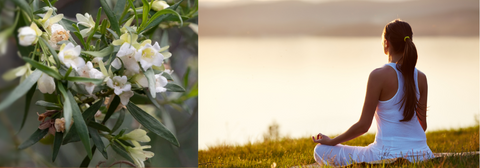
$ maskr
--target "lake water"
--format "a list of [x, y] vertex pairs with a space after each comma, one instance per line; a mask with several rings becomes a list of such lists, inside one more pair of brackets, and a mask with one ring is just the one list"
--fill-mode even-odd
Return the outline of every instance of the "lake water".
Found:
[[[276, 121], [280, 126], [280, 134], [294, 138], [305, 137], [321, 132], [328, 135], [338, 134], [344, 132], [359, 119], [363, 104], [368, 76], [372, 70], [387, 63], [387, 56], [383, 54], [380, 37], [343, 37], [200, 37], [199, 42], [199, 82], [200, 89], [199, 108], [199, 148], [204, 149], [220, 143], [241, 144], [261, 140], [269, 125]], [[479, 111], [479, 37], [413, 37], [419, 55], [417, 68], [426, 74], [429, 88], [428, 93], [427, 131], [472, 126]], [[375, 120], [368, 132], [375, 132]]]

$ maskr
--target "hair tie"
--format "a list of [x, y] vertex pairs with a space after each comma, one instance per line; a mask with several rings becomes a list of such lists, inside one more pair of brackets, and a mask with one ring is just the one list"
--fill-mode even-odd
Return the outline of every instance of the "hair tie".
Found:
[[407, 36], [405, 36], [404, 40], [406, 43], [406, 39], [411, 37]]

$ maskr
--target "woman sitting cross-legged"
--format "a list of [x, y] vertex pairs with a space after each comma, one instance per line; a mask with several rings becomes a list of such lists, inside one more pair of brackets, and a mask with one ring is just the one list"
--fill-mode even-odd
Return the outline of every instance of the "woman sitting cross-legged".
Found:
[[[407, 159], [412, 162], [421, 161], [435, 157], [426, 142], [426, 138], [425, 131], [427, 127], [426, 117], [427, 97], [427, 82], [426, 75], [415, 68], [417, 60], [417, 53], [416, 48], [412, 40], [412, 30], [409, 24], [400, 20], [394, 20], [386, 25], [383, 31], [383, 40], [384, 52], [388, 57], [389, 63], [382, 67], [372, 71], [368, 80], [366, 96], [361, 116], [358, 122], [354, 124], [344, 133], [332, 139], [320, 133], [316, 136], [312, 136], [313, 141], [317, 144], [314, 150], [314, 157], [317, 163], [324, 165], [330, 165], [339, 166], [351, 164], [354, 162], [368, 162], [401, 157]], [[375, 139], [373, 143], [365, 147], [341, 145], [340, 143], [353, 139], [367, 132], [371, 125], [374, 115], [377, 123], [377, 129]]]

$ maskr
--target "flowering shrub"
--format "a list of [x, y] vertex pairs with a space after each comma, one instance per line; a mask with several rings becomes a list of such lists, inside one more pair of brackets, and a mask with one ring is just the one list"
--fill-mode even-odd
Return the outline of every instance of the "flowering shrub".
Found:
[[[80, 167], [87, 167], [95, 150], [101, 152], [104, 157], [108, 158], [107, 148], [111, 148], [126, 160], [121, 162], [145, 168], [144, 161], [156, 154], [148, 150], [152, 146], [139, 143], [148, 143], [152, 139], [147, 135], [148, 131], [176, 146], [180, 145], [175, 135], [155, 117], [135, 104], [134, 99], [146, 99], [158, 109], [163, 109], [156, 97], [158, 93], [171, 92], [186, 92], [183, 87], [172, 82], [172, 71], [164, 62], [173, 55], [168, 51], [169, 46], [161, 46], [144, 35], [148, 32], [169, 25], [183, 26], [185, 20], [196, 15], [198, 7], [185, 14], [180, 14], [176, 9], [183, 0], [170, 5], [166, 1], [156, 0], [152, 1], [118, 0], [114, 9], [104, 0], [100, 0], [101, 5], [95, 18], [88, 13], [76, 15], [76, 22], [56, 13], [54, 6], [56, 1], [43, 0], [45, 7], [35, 11], [26, 0], [12, 0], [18, 8], [13, 27], [20, 27], [16, 30], [8, 29], [4, 31], [14, 31], [19, 45], [19, 55], [27, 63], [4, 74], [4, 79], [11, 80], [21, 76], [21, 83], [0, 104], [1, 112], [21, 97], [27, 94], [27, 105], [31, 100], [36, 88], [43, 94], [57, 94], [57, 100], [39, 100], [35, 103], [50, 110], [38, 114], [39, 125], [37, 131], [32, 134], [29, 139], [23, 142], [18, 148], [25, 149], [35, 144], [48, 134], [54, 135], [52, 161], [54, 161], [61, 146], [72, 142], [81, 141], [87, 154]], [[128, 132], [124, 129], [116, 133], [120, 127], [127, 111], [144, 127]], [[105, 124], [114, 113], [120, 113], [118, 121], [110, 128]], [[102, 12], [106, 13], [107, 19], [100, 21]], [[107, 139], [109, 144], [104, 144], [101, 138]], [[78, 40], [73, 39], [72, 32]]]

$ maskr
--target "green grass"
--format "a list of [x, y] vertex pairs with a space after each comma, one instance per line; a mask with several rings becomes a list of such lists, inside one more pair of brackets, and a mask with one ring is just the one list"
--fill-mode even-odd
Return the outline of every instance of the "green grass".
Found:
[[[255, 142], [240, 146], [223, 144], [215, 146], [211, 146], [206, 150], [199, 150], [198, 156], [199, 160], [199, 167], [271, 167], [274, 162], [277, 167], [287, 167], [307, 165], [315, 163], [313, 156], [313, 150], [316, 144], [308, 137], [296, 139], [288, 138], [282, 138], [277, 141], [273, 141]], [[426, 133], [427, 139], [427, 143], [434, 153], [479, 151], [479, 125], [465, 128], [446, 130], [430, 131]], [[393, 163], [385, 165], [373, 165], [361, 163], [351, 165], [348, 167], [443, 167], [479, 167], [479, 155], [466, 155], [464, 156], [458, 156], [444, 157], [423, 162], [413, 163], [400, 159]], [[344, 145], [361, 146], [366, 146], [374, 141], [375, 134], [365, 134], [365, 135], [344, 143]]]

